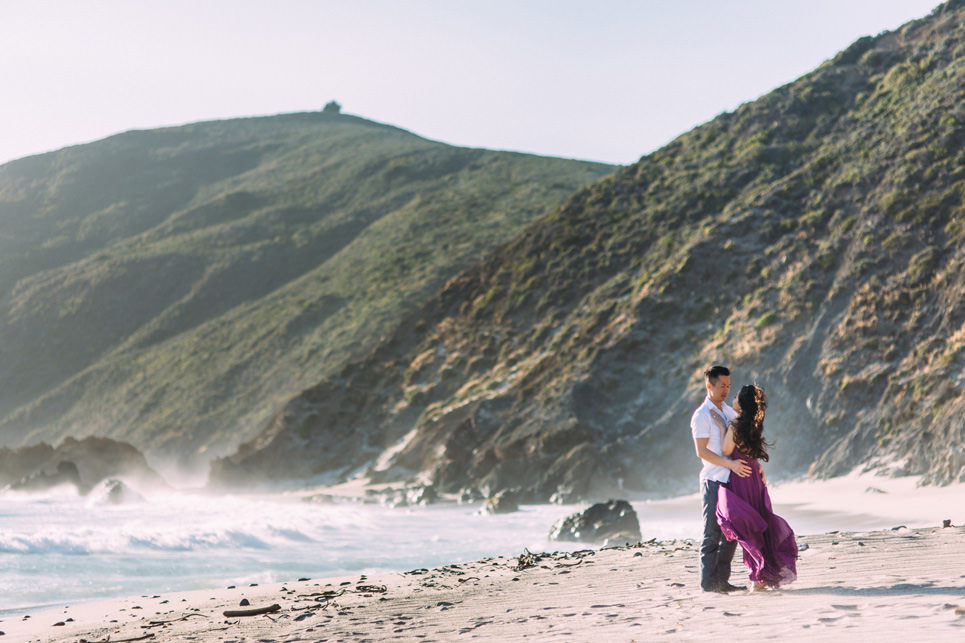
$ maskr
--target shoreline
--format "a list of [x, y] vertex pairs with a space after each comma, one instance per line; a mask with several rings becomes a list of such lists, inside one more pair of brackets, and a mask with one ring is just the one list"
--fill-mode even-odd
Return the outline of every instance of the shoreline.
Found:
[[[697, 545], [693, 539], [645, 542], [625, 547], [482, 559], [473, 562], [400, 572], [298, 580], [282, 583], [103, 600], [35, 612], [24, 618], [5, 617], [0, 623], [4, 641], [103, 641], [188, 639], [203, 641], [240, 640], [450, 640], [464, 637], [488, 640], [530, 638], [541, 640], [560, 638], [622, 640], [732, 636], [738, 628], [743, 636], [830, 640], [846, 636], [886, 640], [960, 640], [965, 634], [965, 526], [830, 533], [800, 536], [799, 579], [785, 588], [755, 594], [745, 591], [722, 595], [698, 591]], [[223, 612], [276, 606], [275, 612], [253, 616], [225, 616]], [[746, 569], [736, 556], [732, 581], [746, 584]]]
[[[961, 515], [961, 500], [965, 485], [951, 485], [947, 487], [919, 487], [917, 477], [887, 478], [868, 473], [854, 472], [850, 475], [828, 480], [787, 481], [770, 485], [776, 513], [789, 519], [798, 534], [799, 543], [808, 545], [801, 556], [805, 561], [813, 543], [821, 543], [829, 537], [840, 539], [866, 533], [881, 534], [884, 542], [900, 551], [903, 543], [917, 533], [930, 534], [947, 518], [957, 525], [965, 524], [965, 515]], [[233, 608], [237, 608], [244, 590], [252, 604], [287, 585], [286, 591], [302, 591], [306, 582], [295, 581], [295, 572], [291, 570], [292, 580], [288, 584], [273, 582], [288, 575], [268, 574], [272, 580], [261, 579], [263, 585], [249, 587], [248, 582], [259, 578], [228, 575], [216, 587], [196, 589], [175, 588], [135, 597], [133, 591], [119, 592], [117, 597], [91, 598], [86, 601], [51, 601], [36, 605], [8, 609], [0, 612], [0, 642], [13, 640], [50, 641], [87, 639], [102, 640], [92, 632], [113, 632], [111, 639], [116, 642], [120, 634], [106, 626], [128, 623], [136, 613], [153, 614], [159, 618], [184, 602], [198, 609], [205, 609], [213, 602], [226, 605], [236, 598]], [[694, 550], [694, 539], [679, 537], [681, 533], [691, 534], [700, 531], [696, 513], [699, 501], [696, 495], [664, 499], [630, 499], [638, 513], [645, 543], [635, 549], [634, 563], [645, 555], [652, 564], [652, 547]], [[500, 548], [479, 548], [469, 557], [437, 556], [426, 566], [439, 565], [430, 574], [452, 574], [443, 570], [461, 566], [479, 567], [485, 561], [515, 561], [523, 545], [509, 551], [505, 544]], [[388, 570], [318, 571], [306, 574], [317, 578], [326, 577], [321, 586], [357, 583], [360, 578], [413, 580], [405, 571], [393, 567]], [[965, 608], [965, 577], [951, 579], [945, 586], [952, 593], [946, 603]], [[528, 550], [590, 548], [590, 544], [546, 542], [531, 542]], [[694, 529], [664, 531], [659, 520], [684, 523], [693, 520]], [[309, 489], [296, 494], [284, 494], [289, 498], [302, 498], [323, 491], [348, 491], [357, 494], [358, 489]], [[894, 567], [896, 575], [909, 561], [892, 560], [900, 553], [880, 561], [880, 568]], [[678, 576], [696, 574], [696, 551], [691, 552], [692, 559], [676, 572]], [[398, 581], [398, 592], [416, 595], [429, 590]], [[408, 513], [433, 512], [436, 505], [400, 510]], [[547, 509], [544, 505], [523, 506], [521, 514]], [[565, 562], [570, 555], [564, 551], [553, 554], [559, 562]], [[735, 579], [744, 574], [743, 565], [735, 562]], [[854, 552], [866, 554], [871, 550], [855, 544]], [[561, 517], [574, 507], [557, 506]], [[801, 579], [806, 579], [808, 571], [802, 569]], [[965, 539], [958, 546], [965, 552]], [[493, 521], [502, 520], [501, 516], [492, 516]], [[629, 593], [635, 593], [637, 588], [627, 588]], [[684, 579], [683, 588], [691, 589]], [[324, 549], [325, 545], [320, 541], [317, 546]], [[788, 589], [795, 590], [800, 581]], [[225, 587], [236, 582], [232, 590]], [[865, 568], [858, 573], [867, 575]], [[889, 587], [882, 582], [879, 588]], [[957, 561], [965, 563], [960, 555]]]

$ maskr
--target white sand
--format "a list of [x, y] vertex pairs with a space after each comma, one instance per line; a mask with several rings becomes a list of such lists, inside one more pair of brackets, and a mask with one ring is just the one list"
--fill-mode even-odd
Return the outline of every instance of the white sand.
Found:
[[[777, 501], [794, 502], [816, 512], [846, 509], [885, 513], [881, 520], [912, 526], [927, 515], [932, 527], [832, 533], [800, 536], [799, 580], [783, 589], [761, 593], [707, 594], [699, 591], [697, 545], [693, 540], [653, 542], [634, 547], [552, 555], [523, 570], [516, 570], [516, 558], [498, 558], [414, 573], [394, 573], [178, 593], [160, 596], [104, 600], [0, 620], [1, 641], [94, 641], [155, 640], [250, 641], [531, 639], [615, 640], [768, 638], [786, 640], [965, 641], [965, 527], [940, 528], [942, 518], [965, 524], [963, 486], [919, 489], [909, 480], [875, 479], [873, 491], [862, 476], [834, 481], [777, 485], [771, 491]], [[267, 615], [225, 618], [223, 611], [237, 608], [244, 597], [255, 607], [278, 604], [281, 610]], [[746, 569], [736, 560], [732, 582], [746, 583]]]
[[[965, 524], [965, 483], [943, 487], [919, 486], [920, 477], [889, 478], [855, 471], [850, 475], [822, 481], [808, 480], [768, 484], [775, 512], [786, 518], [797, 534], [817, 534], [832, 530], [851, 531], [887, 529], [902, 525], [912, 528], [938, 526], [943, 519], [950, 519], [955, 524]], [[676, 516], [679, 521], [696, 520], [700, 501], [697, 494], [684, 497], [633, 503], [640, 517], [642, 532], [647, 535], [647, 515]]]
[[843, 522], [856, 523], [863, 519], [865, 527], [903, 524], [909, 527], [922, 527], [940, 524], [940, 519], [951, 519], [954, 524], [965, 524], [965, 484], [957, 484], [944, 487], [919, 486], [920, 477], [907, 477], [893, 478], [855, 471], [850, 475], [822, 481], [801, 481], [773, 484], [770, 490], [772, 500], [780, 505], [792, 505], [794, 510], [851, 517], [843, 518]]

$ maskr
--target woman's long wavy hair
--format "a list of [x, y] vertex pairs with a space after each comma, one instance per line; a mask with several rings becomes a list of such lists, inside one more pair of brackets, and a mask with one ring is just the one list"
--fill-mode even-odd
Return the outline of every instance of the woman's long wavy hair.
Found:
[[769, 457], [766, 449], [769, 445], [763, 437], [763, 423], [767, 402], [763, 390], [755, 385], [745, 385], [741, 389], [737, 397], [739, 408], [738, 416], [732, 423], [735, 444], [739, 450], [751, 458], [768, 461]]

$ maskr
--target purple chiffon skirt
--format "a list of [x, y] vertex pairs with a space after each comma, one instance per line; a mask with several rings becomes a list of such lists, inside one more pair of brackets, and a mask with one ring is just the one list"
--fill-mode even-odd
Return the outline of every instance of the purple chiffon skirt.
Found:
[[718, 492], [717, 519], [723, 533], [728, 540], [737, 541], [741, 545], [744, 563], [750, 571], [750, 580], [771, 587], [778, 587], [796, 579], [796, 562], [798, 551], [793, 531], [785, 520], [773, 513], [767, 488], [762, 482], [758, 460], [739, 455], [753, 469], [750, 476], [742, 478], [732, 473], [728, 484], [720, 486]]

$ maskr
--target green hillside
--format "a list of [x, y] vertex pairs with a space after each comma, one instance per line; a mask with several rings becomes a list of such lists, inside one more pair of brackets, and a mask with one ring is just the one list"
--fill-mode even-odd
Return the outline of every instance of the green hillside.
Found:
[[167, 129], [128, 132], [101, 141], [7, 163], [0, 170], [0, 443], [15, 445], [96, 434], [124, 440], [153, 453], [189, 457], [223, 453], [251, 436], [288, 398], [366, 352], [451, 277], [581, 187], [613, 171], [606, 165], [449, 146], [352, 116], [318, 112], [203, 123]]
[[894, 473], [922, 473], [930, 483], [965, 479], [965, 143], [965, 2], [955, 1], [891, 33], [861, 40], [798, 80], [695, 129], [637, 163], [577, 192], [557, 209], [453, 280], [369, 354], [295, 398], [234, 456], [215, 462], [212, 483], [229, 485], [253, 480], [352, 476], [363, 467], [374, 481], [430, 481], [442, 491], [520, 489], [524, 497], [570, 499], [611, 494], [619, 485], [645, 491], [692, 491], [699, 468], [688, 431], [689, 416], [703, 397], [701, 371], [711, 363], [723, 362], [734, 368], [733, 384], [760, 382], [770, 397], [766, 430], [774, 444], [770, 476], [840, 474], [860, 465]]

